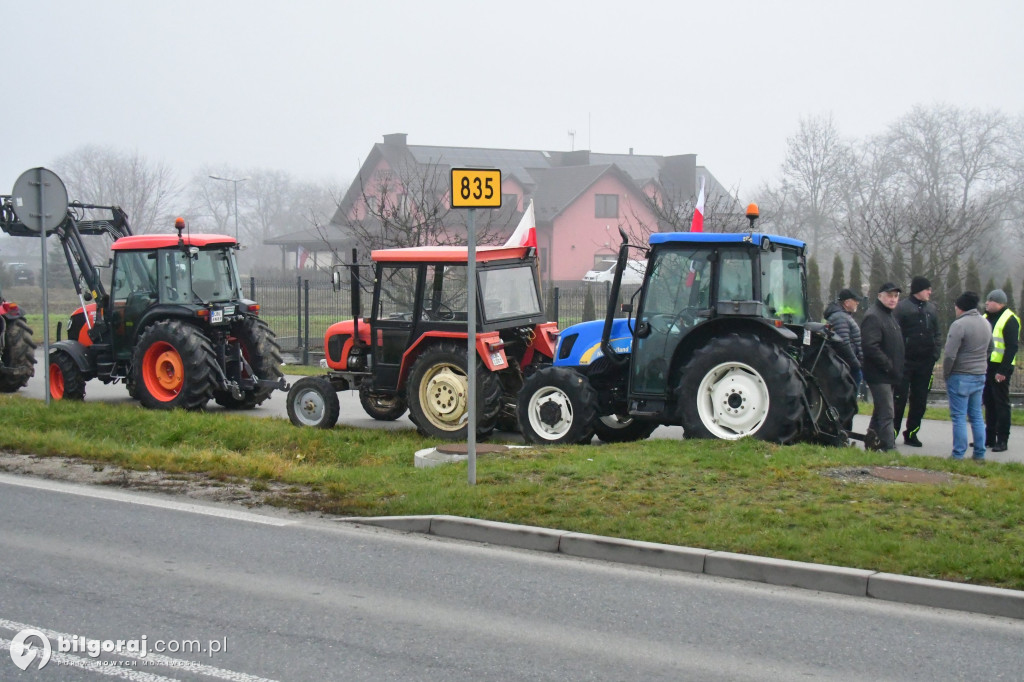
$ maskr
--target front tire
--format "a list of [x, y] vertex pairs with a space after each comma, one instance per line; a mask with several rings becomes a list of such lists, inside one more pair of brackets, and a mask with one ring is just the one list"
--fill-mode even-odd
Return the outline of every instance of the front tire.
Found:
[[51, 400], [83, 400], [85, 396], [85, 387], [86, 381], [76, 361], [66, 352], [59, 350], [51, 352], [49, 374], [49, 389]]
[[401, 393], [391, 394], [384, 394], [371, 391], [369, 381], [365, 380], [359, 386], [359, 395], [360, 403], [366, 413], [375, 420], [384, 421], [394, 421], [401, 417], [408, 409], [406, 398]]
[[[468, 432], [468, 389], [466, 349], [453, 343], [440, 343], [423, 351], [412, 366], [407, 387], [407, 401], [411, 419], [422, 435], [447, 440], [466, 440]], [[489, 371], [478, 358], [473, 358], [477, 363], [476, 373], [477, 421], [476, 429], [478, 438], [486, 438], [494, 431], [501, 404], [501, 384], [496, 374]]]
[[165, 320], [153, 324], [142, 333], [133, 355], [133, 368], [136, 392], [143, 406], [153, 409], [167, 409], [180, 408], [191, 410], [201, 409], [212, 396], [215, 388], [215, 354], [208, 339], [195, 327], [177, 320]]
[[[243, 356], [257, 378], [265, 380], [280, 380], [283, 376], [280, 367], [282, 360], [279, 345], [273, 332], [265, 322], [258, 318], [246, 318], [239, 326], [235, 334]], [[216, 390], [213, 395], [217, 404], [229, 409], [253, 409], [270, 397], [274, 390], [273, 386], [257, 386], [257, 387], [243, 391], [241, 399], [235, 398], [229, 390]], [[245, 379], [253, 378], [240, 366], [238, 376]]]
[[597, 394], [585, 376], [572, 369], [561, 367], [549, 367], [536, 371], [526, 379], [518, 397], [517, 405], [519, 425], [525, 440], [530, 443], [541, 444], [573, 444], [589, 442], [593, 436], [597, 419]]
[[758, 337], [734, 333], [712, 339], [706, 346], [697, 350], [684, 368], [676, 392], [685, 437], [735, 440], [748, 436], [771, 442], [788, 443], [798, 434], [803, 413], [802, 396], [803, 392], [798, 365], [778, 344], [764, 341]]
[[34, 375], [36, 359], [34, 353], [37, 346], [32, 339], [32, 330], [22, 318], [6, 320], [2, 358], [2, 365], [7, 371], [0, 373], [0, 392], [8, 393], [16, 391], [25, 386]]
[[321, 377], [306, 377], [296, 382], [288, 392], [287, 401], [287, 410], [290, 421], [296, 426], [329, 429], [334, 427], [340, 415], [340, 405], [337, 393], [329, 381]]

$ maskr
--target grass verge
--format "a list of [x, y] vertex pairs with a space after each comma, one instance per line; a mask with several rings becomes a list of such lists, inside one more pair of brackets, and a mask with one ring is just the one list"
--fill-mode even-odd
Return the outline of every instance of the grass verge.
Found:
[[[468, 486], [464, 464], [418, 471], [413, 465], [413, 452], [433, 444], [410, 430], [388, 431], [339, 426], [332, 430], [298, 429], [281, 419], [257, 419], [234, 415], [149, 411], [133, 406], [62, 402], [50, 405], [16, 396], [1, 396], [5, 427], [0, 434], [0, 448], [39, 455], [69, 455], [140, 470], [204, 473], [217, 479], [246, 479], [255, 489], [273, 480], [303, 488], [309, 494], [288, 497], [293, 507], [344, 515], [450, 514], [657, 542], [831, 564], [1020, 589], [1024, 589], [1024, 466], [960, 463], [929, 457], [905, 457], [807, 445], [782, 447], [751, 440], [738, 442], [653, 440], [633, 444], [541, 448], [480, 457], [477, 486]], [[902, 484], [846, 474], [884, 465], [909, 466], [954, 474], [945, 484]]]

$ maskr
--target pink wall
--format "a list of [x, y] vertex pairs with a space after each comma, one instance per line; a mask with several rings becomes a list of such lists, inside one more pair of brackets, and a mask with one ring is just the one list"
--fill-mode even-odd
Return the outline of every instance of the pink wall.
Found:
[[[633, 235], [646, 234], [656, 227], [656, 219], [641, 197], [632, 192], [613, 174], [604, 175], [559, 216], [555, 220], [553, 228], [553, 241], [549, 257], [550, 263], [550, 278], [554, 280], [580, 280], [585, 272], [593, 268], [595, 253], [616, 255], [621, 239], [617, 230], [621, 224], [633, 241]], [[595, 218], [595, 194], [615, 194], [619, 196], [619, 218]]]

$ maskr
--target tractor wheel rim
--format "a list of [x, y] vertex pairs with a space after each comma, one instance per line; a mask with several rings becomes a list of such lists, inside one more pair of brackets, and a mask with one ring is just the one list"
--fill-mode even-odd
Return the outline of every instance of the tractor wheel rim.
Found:
[[164, 342], [154, 343], [146, 352], [143, 361], [143, 372], [145, 384], [148, 390], [156, 399], [166, 402], [174, 399], [180, 392], [184, 383], [184, 367], [180, 354], [171, 344]]
[[535, 393], [530, 397], [527, 408], [530, 425], [537, 435], [548, 440], [557, 440], [567, 434], [573, 423], [573, 413], [572, 404], [566, 393], [555, 387], [545, 387]]
[[309, 390], [300, 391], [296, 396], [293, 404], [295, 413], [300, 421], [306, 425], [313, 426], [318, 424], [323, 420], [326, 409], [326, 404], [324, 399], [320, 392], [314, 389], [307, 389]]
[[718, 439], [735, 440], [756, 433], [764, 423], [769, 411], [770, 401], [767, 385], [759, 373], [750, 366], [739, 362], [726, 362], [715, 367], [705, 375], [698, 388], [697, 401], [698, 414], [704, 426]]
[[443, 364], [429, 369], [420, 385], [419, 398], [425, 415], [432, 424], [444, 430], [453, 431], [463, 427], [468, 419], [468, 379], [459, 367], [451, 364]]
[[634, 419], [627, 415], [609, 415], [600, 417], [600, 421], [607, 427], [613, 429], [624, 429], [632, 425]]
[[62, 371], [57, 363], [50, 363], [50, 375], [49, 388], [51, 398], [59, 400], [63, 398], [65, 389], [65, 384]]

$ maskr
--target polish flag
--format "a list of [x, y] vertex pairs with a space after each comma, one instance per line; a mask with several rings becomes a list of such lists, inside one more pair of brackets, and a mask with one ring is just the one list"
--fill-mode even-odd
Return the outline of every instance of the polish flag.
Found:
[[701, 175], [701, 185], [694, 211], [690, 232], [702, 232], [704, 219], [705, 195], [705, 177]]
[[509, 247], [523, 246], [536, 248], [537, 244], [534, 207], [532, 198], [519, 224], [504, 246]]

